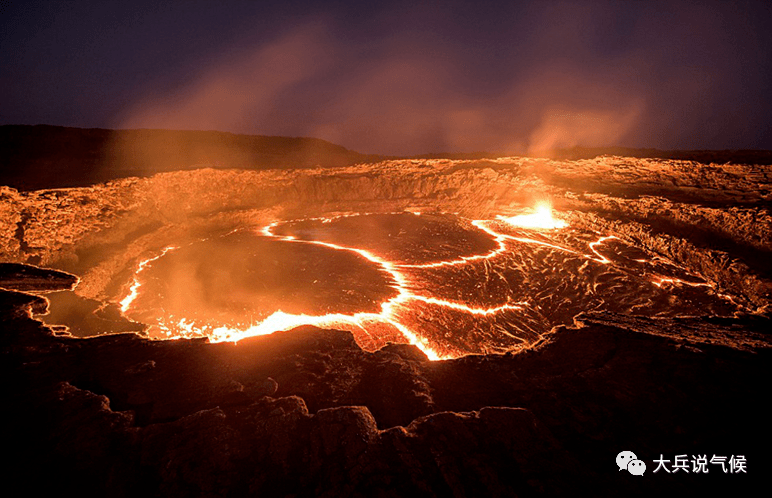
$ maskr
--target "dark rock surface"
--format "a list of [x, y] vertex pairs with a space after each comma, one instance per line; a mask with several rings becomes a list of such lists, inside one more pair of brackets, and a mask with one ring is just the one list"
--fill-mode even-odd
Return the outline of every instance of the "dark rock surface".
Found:
[[[690, 494], [713, 491], [725, 486], [741, 496], [769, 462], [763, 447], [770, 435], [765, 410], [770, 374], [770, 350], [742, 351], [721, 346], [692, 346], [689, 342], [645, 333], [646, 324], [626, 316], [624, 327], [587, 316], [579, 328], [562, 330], [557, 339], [527, 353], [480, 356], [431, 363], [413, 346], [392, 345], [373, 353], [362, 352], [348, 333], [309, 327], [230, 343], [210, 344], [203, 340], [151, 341], [129, 334], [82, 339], [59, 337], [28, 316], [29, 307], [39, 302], [33, 296], [7, 291], [2, 293], [3, 307], [18, 312], [2, 314], [5, 449], [13, 457], [8, 474], [27, 483], [29, 491], [67, 491], [106, 496], [357, 496], [414, 495], [441, 496], [646, 495], [663, 490]], [[748, 473], [695, 475], [652, 473], [655, 458], [697, 454], [745, 455]], [[616, 454], [632, 449], [650, 469], [643, 477], [616, 471]], [[762, 334], [771, 328], [769, 318], [728, 319], [713, 326]]]
[[78, 282], [78, 277], [61, 271], [34, 267], [29, 265], [13, 263], [0, 263], [0, 288], [10, 288], [21, 291], [46, 291], [71, 290]]

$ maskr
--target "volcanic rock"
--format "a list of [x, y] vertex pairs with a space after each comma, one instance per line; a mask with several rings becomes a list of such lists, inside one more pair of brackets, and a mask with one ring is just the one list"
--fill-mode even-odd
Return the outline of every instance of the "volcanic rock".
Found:
[[0, 263], [0, 287], [22, 291], [43, 291], [70, 290], [78, 283], [78, 277], [59, 271], [48, 269], [39, 268], [28, 265], [12, 263]]
[[[273, 171], [199, 170], [168, 173], [67, 190], [23, 192], [4, 187], [1, 194], [0, 249], [6, 262], [54, 267], [3, 266], [10, 276], [0, 291], [0, 325], [6, 450], [14, 457], [6, 471], [30, 491], [121, 496], [367, 495], [490, 496], [650, 496], [664, 491], [692, 495], [727, 491], [748, 495], [768, 464], [765, 394], [770, 376], [770, 214], [772, 175], [760, 166], [608, 157], [579, 161], [513, 158], [472, 161], [429, 160], [395, 161], [333, 169]], [[736, 312], [718, 316], [644, 316], [587, 310], [555, 328], [537, 333], [539, 339], [503, 354], [476, 354], [432, 362], [415, 344], [391, 344], [365, 352], [349, 332], [308, 326], [232, 342], [211, 343], [206, 338], [154, 341], [131, 332], [79, 338], [32, 318], [48, 307], [44, 294], [80, 280], [75, 295], [115, 308], [139, 262], [171, 240], [179, 244], [243, 227], [263, 226], [276, 220], [348, 212], [450, 211], [475, 219], [512, 215], [538, 195], [549, 195], [575, 225], [616, 236], [653, 258], [665, 260], [695, 274]], [[724, 472], [714, 464], [708, 474], [656, 472], [655, 458], [674, 459], [677, 455], [742, 456], [748, 461], [746, 471]], [[617, 470], [615, 459], [620, 451], [633, 451], [648, 467], [644, 477]]]
[[[689, 343], [637, 331], [650, 325], [627, 318], [625, 328], [596, 324], [565, 331], [535, 351], [513, 355], [475, 356], [431, 363], [411, 346], [391, 346], [373, 354], [361, 351], [348, 333], [306, 328], [243, 341], [238, 344], [209, 344], [205, 340], [154, 342], [129, 334], [81, 339], [57, 337], [20, 312], [3, 320], [3, 332], [16, 331], [15, 340], [3, 346], [7, 376], [15, 381], [6, 387], [15, 460], [13, 471], [30, 477], [44, 467], [52, 480], [30, 480], [38, 489], [54, 483], [56, 488], [119, 495], [239, 496], [246, 493], [319, 495], [400, 494], [517, 496], [565, 494], [579, 490], [596, 495], [616, 495], [619, 490], [642, 495], [660, 487], [653, 479], [632, 484], [614, 468], [614, 457], [625, 446], [648, 460], [698, 447], [716, 453], [743, 452], [749, 461], [763, 462], [759, 444], [764, 399], [758, 396], [769, 376], [769, 349], [745, 352], [720, 346], [689, 347]], [[665, 478], [673, 489], [706, 489], [716, 481], [670, 478]], [[748, 326], [742, 320], [723, 323], [737, 334]], [[729, 483], [742, 489], [747, 481], [739, 474]], [[739, 417], [743, 424], [725, 423]], [[754, 327], [769, 326], [769, 319]]]

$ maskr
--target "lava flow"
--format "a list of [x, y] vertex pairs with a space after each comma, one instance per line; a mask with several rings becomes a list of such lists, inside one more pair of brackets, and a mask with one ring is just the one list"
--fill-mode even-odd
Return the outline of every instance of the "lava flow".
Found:
[[128, 295], [120, 301], [120, 310], [124, 312], [128, 311], [132, 303], [137, 297], [139, 294], [139, 289], [141, 285], [139, 278], [140, 273], [150, 264], [154, 261], [164, 256], [167, 252], [177, 248], [173, 246], [170, 246], [163, 249], [159, 255], [143, 260], [138, 264]]
[[[244, 230], [193, 244], [187, 248], [169, 247], [139, 264], [127, 296], [121, 302], [121, 308], [130, 318], [149, 324], [148, 334], [153, 338], [208, 337], [212, 342], [231, 341], [306, 325], [349, 330], [363, 349], [376, 350], [389, 342], [414, 344], [433, 360], [475, 353], [505, 352], [529, 347], [542, 339], [554, 326], [567, 323], [581, 311], [602, 309], [655, 316], [675, 316], [707, 306], [719, 315], [733, 312], [734, 305], [716, 294], [708, 283], [663, 260], [654, 259], [612, 235], [600, 235], [568, 227], [565, 221], [553, 217], [549, 207], [540, 206], [535, 214], [470, 221], [447, 214], [394, 213], [382, 214], [353, 214], [275, 222], [256, 230]], [[675, 284], [664, 290], [663, 281]], [[688, 283], [687, 292], [678, 283]]]

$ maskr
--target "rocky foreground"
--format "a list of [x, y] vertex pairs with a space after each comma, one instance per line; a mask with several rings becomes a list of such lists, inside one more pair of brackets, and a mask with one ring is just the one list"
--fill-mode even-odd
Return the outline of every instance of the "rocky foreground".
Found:
[[[207, 170], [172, 173], [79, 189], [22, 193], [5, 187], [0, 194], [2, 259], [9, 264], [0, 269], [0, 338], [4, 384], [4, 447], [11, 458], [6, 474], [29, 492], [71, 491], [104, 496], [385, 495], [472, 496], [645, 496], [664, 491], [694, 496], [726, 490], [743, 497], [769, 467], [767, 407], [770, 373], [770, 280], [772, 173], [764, 167], [618, 158], [559, 162], [510, 158], [492, 161], [401, 161], [331, 170], [249, 172]], [[362, 351], [349, 333], [309, 327], [230, 343], [211, 344], [203, 340], [151, 341], [130, 333], [80, 339], [31, 318], [46, 309], [45, 291], [73, 286], [81, 297], [109, 306], [122, 292], [138, 257], [167, 240], [301, 213], [439, 208], [472, 217], [507, 215], [545, 195], [575, 223], [623, 238], [644, 250], [697, 273], [744, 309], [733, 316], [654, 318], [585, 312], [525, 352], [430, 361], [415, 347], [396, 343], [374, 352]], [[695, 473], [690, 461], [700, 455], [746, 458], [743, 468], [708, 464], [709, 473]], [[648, 467], [643, 477], [617, 470], [616, 454], [633, 450]], [[672, 472], [675, 457], [689, 459], [689, 471]], [[666, 470], [654, 471], [660, 458], [669, 460]]]
[[[2, 345], [5, 386], [5, 449], [13, 456], [9, 474], [30, 492], [70, 490], [110, 496], [378, 495], [483, 496], [585, 495], [592, 496], [646, 495], [664, 489], [691, 493], [723, 487], [746, 490], [768, 461], [762, 443], [769, 435], [766, 404], [770, 374], [770, 349], [750, 353], [720, 346], [694, 346], [640, 331], [647, 326], [628, 319], [623, 325], [609, 325], [590, 315], [577, 317], [577, 327], [558, 331], [559, 338], [526, 353], [430, 362], [415, 346], [392, 345], [370, 354], [361, 350], [348, 332], [307, 328], [232, 343], [208, 344], [205, 340], [149, 341], [133, 334], [77, 339], [57, 336], [21, 310], [41, 305], [38, 297], [3, 291]], [[709, 475], [652, 473], [655, 458], [673, 459], [678, 454], [739, 455], [747, 457], [747, 473], [723, 474], [714, 465]], [[707, 320], [710, 326], [748, 334], [766, 334], [770, 319], [748, 318]], [[643, 477], [617, 471], [614, 457], [622, 450], [634, 451], [650, 468]], [[679, 319], [656, 324], [662, 331], [678, 332]]]

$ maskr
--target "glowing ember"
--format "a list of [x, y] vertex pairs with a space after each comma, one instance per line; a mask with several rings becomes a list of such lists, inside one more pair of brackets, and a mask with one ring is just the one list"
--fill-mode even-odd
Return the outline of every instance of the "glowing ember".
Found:
[[534, 213], [525, 215], [519, 215], [507, 218], [499, 216], [498, 218], [514, 226], [523, 228], [547, 230], [564, 228], [568, 225], [565, 221], [554, 218], [552, 214], [552, 210], [550, 204], [543, 203], [538, 205]]

